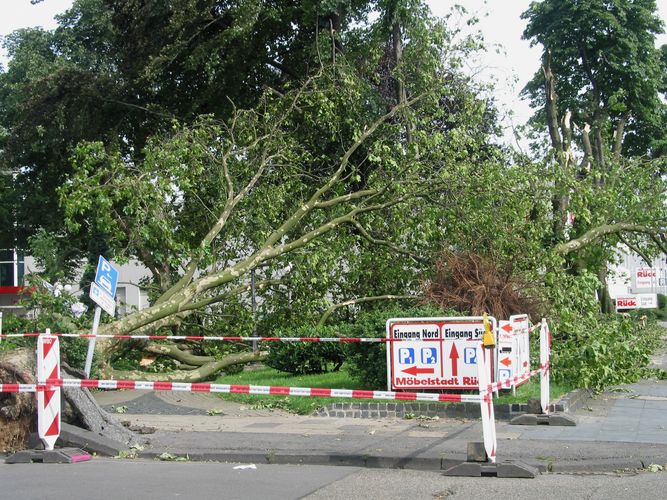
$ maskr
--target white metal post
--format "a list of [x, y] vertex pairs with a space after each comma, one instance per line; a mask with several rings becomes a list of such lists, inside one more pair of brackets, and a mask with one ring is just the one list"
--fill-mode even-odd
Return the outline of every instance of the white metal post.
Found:
[[96, 341], [96, 337], [101, 316], [101, 308], [98, 304], [95, 309], [95, 313], [94, 318], [91, 335], [93, 336], [89, 340], [88, 349], [86, 358], [84, 371], [89, 379], [91, 370], [92, 364]]
[[482, 420], [484, 446], [488, 458], [491, 463], [495, 463], [497, 446], [494, 410], [492, 392], [489, 388], [490, 384], [489, 375], [487, 371], [486, 358], [487, 352], [491, 353], [492, 349], [486, 349], [480, 344], [477, 348], [478, 381], [479, 385], [480, 401], [480, 408]]
[[549, 376], [550, 372], [549, 359], [550, 361], [549, 329], [545, 317], [542, 320], [540, 331], [540, 357], [541, 379], [541, 404], [543, 414], [549, 414], [550, 394], [550, 380]]

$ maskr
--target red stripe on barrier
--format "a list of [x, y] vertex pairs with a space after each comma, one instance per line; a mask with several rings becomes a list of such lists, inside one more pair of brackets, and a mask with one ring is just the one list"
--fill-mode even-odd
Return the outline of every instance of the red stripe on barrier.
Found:
[[397, 392], [396, 395], [396, 399], [399, 400], [416, 400], [417, 398], [417, 394], [415, 393], [409, 393]]
[[372, 399], [374, 395], [373, 391], [363, 390], [353, 390], [352, 393], [352, 398], [368, 399]]
[[44, 392], [43, 408], [47, 408], [52, 398], [56, 391], [54, 390], [45, 389]]
[[249, 385], [231, 385], [230, 388], [230, 392], [233, 393], [249, 393], [250, 389]]
[[58, 436], [60, 432], [60, 416], [56, 415], [53, 421], [44, 435], [47, 436]]
[[19, 384], [0, 384], [2, 387], [2, 392], [19, 392]]
[[116, 381], [118, 390], [119, 389], [135, 389], [136, 385], [135, 381], [129, 380], [119, 380], [117, 381]]
[[81, 386], [87, 388], [98, 388], [99, 386], [99, 382], [98, 380], [94, 380], [84, 379], [85, 380], [81, 380]]
[[209, 383], [194, 383], [190, 385], [193, 392], [211, 392], [211, 384]]
[[311, 391], [311, 396], [318, 397], [331, 397], [331, 393], [332, 391], [331, 389], [323, 388], [312, 388]]
[[154, 382], [154, 390], [158, 390], [171, 391], [173, 388], [173, 383], [171, 382]]
[[462, 399], [461, 395], [453, 394], [440, 394], [438, 398], [439, 401], [446, 402], [462, 402]]
[[52, 339], [44, 339], [43, 348], [43, 358], [45, 359], [48, 355], [54, 345], [56, 341]]
[[290, 393], [290, 388], [288, 387], [276, 386], [272, 386], [269, 390], [269, 394], [274, 395], [289, 395]]

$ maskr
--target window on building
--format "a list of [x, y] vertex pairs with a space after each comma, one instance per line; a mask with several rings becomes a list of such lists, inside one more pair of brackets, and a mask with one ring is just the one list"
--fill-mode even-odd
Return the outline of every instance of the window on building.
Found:
[[116, 292], [117, 312], [118, 316], [124, 316], [128, 313], [127, 300], [127, 294], [126, 287], [122, 286], [117, 286]]
[[14, 250], [0, 250], [0, 286], [7, 287], [23, 286], [25, 268], [24, 261], [24, 256]]

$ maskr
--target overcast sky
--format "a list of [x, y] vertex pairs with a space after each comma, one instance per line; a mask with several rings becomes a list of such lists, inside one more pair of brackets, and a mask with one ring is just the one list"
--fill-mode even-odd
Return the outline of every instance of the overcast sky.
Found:
[[[505, 124], [508, 128], [512, 122], [516, 125], [524, 123], [531, 113], [527, 103], [519, 101], [518, 94], [539, 66], [540, 48], [530, 48], [528, 42], [520, 39], [526, 23], [520, 19], [520, 14], [527, 9], [531, 0], [426, 0], [435, 15], [444, 16], [454, 4], [464, 5], [469, 12], [477, 15], [481, 21], [472, 29], [481, 31], [490, 50], [484, 55], [483, 59], [470, 62], [470, 69], [483, 79], [495, 81], [497, 89], [495, 95], [501, 108], [506, 112], [512, 111], [514, 115], [511, 121], [506, 120]], [[22, 27], [41, 26], [50, 30], [56, 26], [53, 16], [64, 11], [72, 4], [72, 0], [47, 0], [32, 6], [29, 0], [0, 0], [0, 37]], [[659, 14], [667, 25], [667, 0], [657, 0]], [[667, 43], [667, 36], [663, 35], [659, 38], [659, 44]], [[6, 65], [4, 49], [0, 55], [0, 62]], [[493, 50], [497, 46], [499, 51]]]

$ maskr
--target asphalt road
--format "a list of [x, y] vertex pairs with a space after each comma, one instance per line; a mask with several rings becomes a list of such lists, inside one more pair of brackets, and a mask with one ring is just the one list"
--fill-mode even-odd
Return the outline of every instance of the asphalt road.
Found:
[[294, 499], [298, 498], [340, 500], [375, 498], [390, 499], [468, 499], [490, 494], [498, 498], [541, 500], [568, 498], [613, 499], [641, 498], [642, 500], [664, 498], [664, 488], [667, 483], [667, 472], [582, 475], [541, 475], [534, 479], [462, 478], [445, 477], [437, 472], [405, 470], [368, 469], [334, 466], [258, 465], [256, 469], [234, 469], [238, 464], [219, 463], [167, 462], [132, 460], [96, 459], [90, 462], [68, 465], [48, 465], [42, 464], [14, 465], [0, 464], [0, 499], [42, 500], [113, 499], [131, 498], [144, 499]]

